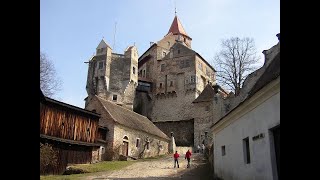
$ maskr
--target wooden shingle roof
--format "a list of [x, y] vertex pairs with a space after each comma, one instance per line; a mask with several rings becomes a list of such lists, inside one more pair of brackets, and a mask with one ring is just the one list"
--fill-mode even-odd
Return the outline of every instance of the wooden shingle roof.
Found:
[[143, 116], [125, 108], [115, 104], [107, 100], [101, 98], [97, 96], [95, 96], [98, 100], [103, 106], [107, 113], [112, 117], [113, 121], [114, 121], [124, 126], [141, 131], [169, 140], [170, 140], [168, 136], [165, 134], [157, 127], [147, 118]]

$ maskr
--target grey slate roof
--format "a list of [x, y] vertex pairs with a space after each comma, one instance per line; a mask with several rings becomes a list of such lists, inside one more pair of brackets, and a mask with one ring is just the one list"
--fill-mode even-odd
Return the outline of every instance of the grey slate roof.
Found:
[[193, 102], [193, 103], [206, 102], [212, 101], [213, 98], [215, 94], [215, 92], [213, 88], [210, 84], [207, 84], [203, 91], [201, 93]]
[[120, 124], [130, 128], [145, 132], [165, 139], [170, 140], [168, 136], [165, 134], [157, 127], [147, 118], [132, 111], [115, 104], [109, 101], [103, 99], [97, 96], [95, 96], [104, 107], [104, 108], [111, 116], [114, 121]]

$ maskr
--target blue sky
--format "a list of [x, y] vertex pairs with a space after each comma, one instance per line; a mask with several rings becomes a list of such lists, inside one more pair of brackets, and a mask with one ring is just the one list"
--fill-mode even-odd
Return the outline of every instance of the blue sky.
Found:
[[[40, 51], [44, 52], [53, 61], [58, 75], [63, 82], [61, 91], [54, 98], [79, 107], [84, 108], [84, 99], [87, 95], [85, 87], [86, 83], [88, 65], [84, 63], [92, 56], [96, 48], [103, 37], [110, 46], [114, 46], [113, 52], [122, 53], [126, 47], [135, 43], [141, 56], [149, 46], [150, 42], [157, 42], [167, 33], [174, 18], [174, 8], [176, 3], [178, 16], [186, 32], [192, 39], [192, 48], [209, 62], [211, 62], [215, 54], [220, 50], [221, 40], [232, 37], [249, 37], [254, 38], [258, 53], [261, 57], [260, 61], [262, 65], [264, 58], [262, 51], [270, 48], [278, 42], [276, 34], [280, 32], [280, 0], [274, 0], [196, 0], [108, 0], [40, 0]], [[117, 28], [114, 43], [115, 22]]]

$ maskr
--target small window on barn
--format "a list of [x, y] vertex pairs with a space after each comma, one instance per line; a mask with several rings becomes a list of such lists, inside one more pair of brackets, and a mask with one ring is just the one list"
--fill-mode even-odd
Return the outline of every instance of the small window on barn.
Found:
[[140, 139], [138, 137], [136, 140], [136, 147], [138, 148], [140, 143]]
[[87, 135], [90, 135], [90, 128], [87, 128]]
[[111, 100], [116, 101], [117, 101], [117, 95], [113, 95], [113, 99]]
[[221, 149], [222, 156], [225, 156], [226, 154], [225, 150], [225, 146], [222, 146]]

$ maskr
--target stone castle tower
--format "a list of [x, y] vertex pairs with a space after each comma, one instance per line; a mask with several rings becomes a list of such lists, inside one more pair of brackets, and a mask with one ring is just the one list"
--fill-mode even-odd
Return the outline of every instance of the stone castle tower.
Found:
[[191, 48], [191, 43], [192, 39], [186, 32], [176, 14], [169, 29], [164, 37], [149, 47], [139, 58], [139, 72], [138, 76], [139, 78], [134, 107], [134, 111], [148, 117], [153, 123], [169, 136], [173, 131], [177, 146], [190, 146], [194, 145], [194, 135], [195, 119], [193, 110], [194, 106], [193, 102], [203, 91], [207, 84], [216, 85], [215, 70], [202, 56]]
[[118, 54], [112, 52], [112, 48], [102, 39], [96, 49], [96, 53], [89, 61], [86, 90], [87, 90], [88, 96], [85, 100], [87, 105], [90, 100], [92, 96], [96, 95], [107, 100], [113, 101], [117, 104], [125, 107], [132, 110], [135, 91], [138, 84], [138, 52], [136, 46], [129, 46], [124, 52], [124, 54]]

